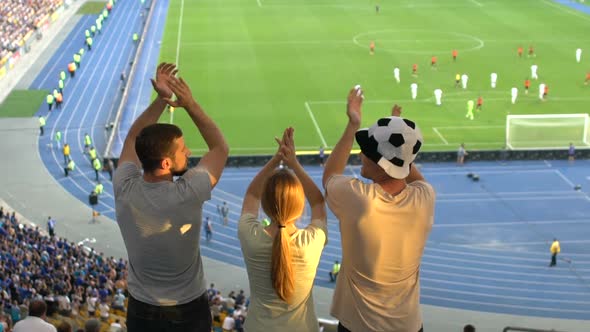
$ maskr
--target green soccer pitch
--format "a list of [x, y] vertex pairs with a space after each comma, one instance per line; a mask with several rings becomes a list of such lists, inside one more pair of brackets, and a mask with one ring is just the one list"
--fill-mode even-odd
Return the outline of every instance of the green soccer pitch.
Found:
[[[161, 61], [178, 62], [181, 76], [190, 84], [195, 97], [222, 128], [234, 155], [270, 154], [275, 152], [274, 136], [280, 136], [285, 127], [294, 126], [298, 151], [317, 151], [322, 144], [331, 149], [338, 140], [346, 122], [345, 101], [349, 88], [361, 83], [365, 94], [363, 122], [366, 127], [380, 117], [388, 115], [394, 102], [403, 106], [403, 116], [417, 122], [424, 136], [426, 151], [455, 150], [460, 143], [465, 143], [468, 149], [498, 149], [504, 146], [507, 114], [559, 114], [588, 112], [590, 108], [590, 85], [584, 85], [585, 74], [590, 71], [590, 16], [548, 0], [408, 0], [392, 1], [338, 0], [171, 0], [162, 44]], [[189, 148], [198, 155], [205, 146], [184, 110], [176, 110], [172, 121], [183, 128]], [[465, 118], [467, 101], [481, 95], [484, 100], [483, 109], [471, 120]], [[539, 80], [532, 80], [531, 91], [526, 96], [523, 81], [531, 75], [530, 66], [537, 63]], [[456, 73], [469, 75], [468, 89], [455, 88]], [[538, 96], [539, 83], [546, 83], [550, 88], [547, 100], [542, 102]], [[435, 106], [433, 91], [437, 88], [443, 89], [443, 105]], [[510, 103], [510, 91], [513, 86], [520, 90], [515, 106]], [[410, 84], [416, 82], [419, 86], [417, 100], [411, 100]], [[401, 69], [401, 83], [396, 83], [392, 73], [395, 65]], [[493, 71], [498, 74], [497, 88], [491, 89], [490, 75]], [[575, 61], [576, 48], [585, 48], [581, 63]], [[529, 44], [534, 46], [536, 57], [527, 57]], [[438, 56], [438, 67], [431, 69], [431, 56]], [[418, 77], [412, 77], [411, 66], [418, 63]], [[375, 55], [368, 54], [371, 40], [376, 44]], [[523, 58], [516, 56], [519, 45], [524, 48]], [[451, 52], [458, 49], [458, 60], [453, 62]], [[168, 123], [171, 117], [166, 112], [160, 120]]]

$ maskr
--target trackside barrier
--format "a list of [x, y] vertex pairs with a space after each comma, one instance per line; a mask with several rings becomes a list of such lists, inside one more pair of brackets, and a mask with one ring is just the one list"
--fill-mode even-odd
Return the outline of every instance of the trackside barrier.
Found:
[[564, 331], [559, 331], [551, 329], [551, 330], [538, 329], [534, 329], [519, 327], [505, 327], [503, 330], [503, 332], [514, 331], [533, 332], [566, 332]]
[[147, 16], [147, 19], [144, 25], [139, 44], [138, 43], [136, 54], [132, 62], [129, 76], [126, 80], [123, 93], [120, 104], [117, 110], [112, 129], [110, 128], [111, 132], [103, 156], [110, 158], [115, 157], [111, 153], [113, 142], [121, 120], [121, 116], [128, 99], [130, 88], [135, 76], [139, 58], [141, 57], [146, 34], [151, 22], [153, 15], [155, 5], [158, 0], [152, 0], [149, 6], [149, 12]]

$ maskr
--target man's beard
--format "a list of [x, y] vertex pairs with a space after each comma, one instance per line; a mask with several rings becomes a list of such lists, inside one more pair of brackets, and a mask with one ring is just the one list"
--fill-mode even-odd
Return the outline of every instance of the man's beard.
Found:
[[174, 167], [171, 172], [173, 176], [178, 177], [182, 176], [183, 175], [187, 172], [188, 168], [188, 159], [183, 168], [179, 169], [177, 169], [177, 165], [175, 161]]

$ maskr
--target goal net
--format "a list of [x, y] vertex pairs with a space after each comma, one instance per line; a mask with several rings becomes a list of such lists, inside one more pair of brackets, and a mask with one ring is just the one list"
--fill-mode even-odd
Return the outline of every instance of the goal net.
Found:
[[512, 150], [525, 149], [554, 149], [567, 148], [571, 142], [577, 147], [586, 147], [590, 146], [589, 128], [590, 120], [588, 113], [581, 114], [548, 114], [526, 115], [508, 115], [506, 121], [506, 144], [507, 148]]

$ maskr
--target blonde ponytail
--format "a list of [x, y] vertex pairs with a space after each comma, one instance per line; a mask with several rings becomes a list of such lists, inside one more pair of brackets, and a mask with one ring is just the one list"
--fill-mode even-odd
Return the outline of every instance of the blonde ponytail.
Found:
[[290, 241], [290, 237], [285, 227], [280, 227], [273, 241], [272, 249], [271, 268], [271, 278], [273, 286], [278, 297], [288, 303], [294, 292], [294, 279], [291, 262]]
[[305, 202], [305, 198], [303, 188], [301, 184], [294, 174], [287, 170], [278, 170], [266, 181], [264, 190], [261, 200], [262, 207], [266, 215], [270, 218], [272, 223], [276, 223], [278, 227], [278, 231], [273, 240], [271, 259], [271, 279], [273, 287], [278, 297], [284, 301], [289, 303], [294, 292], [294, 276], [291, 262], [290, 239], [290, 235], [287, 231], [286, 226], [299, 218], [303, 212]]

